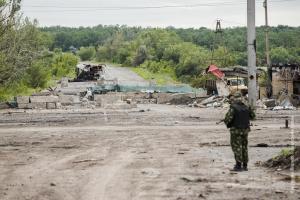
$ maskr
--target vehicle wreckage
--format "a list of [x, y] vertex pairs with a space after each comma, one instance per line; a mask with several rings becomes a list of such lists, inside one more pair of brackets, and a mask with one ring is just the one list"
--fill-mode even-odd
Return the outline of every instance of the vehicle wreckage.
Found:
[[78, 64], [76, 68], [76, 76], [75, 81], [95, 81], [99, 80], [104, 77], [105, 70], [106, 66], [105, 64]]

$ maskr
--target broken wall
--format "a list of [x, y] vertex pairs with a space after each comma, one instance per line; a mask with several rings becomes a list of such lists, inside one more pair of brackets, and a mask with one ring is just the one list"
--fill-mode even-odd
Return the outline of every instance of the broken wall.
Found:
[[294, 91], [293, 84], [293, 80], [288, 78], [283, 77], [281, 73], [279, 72], [273, 72], [272, 75], [272, 81], [273, 95], [277, 97], [282, 90], [287, 89], [289, 95], [293, 94], [293, 89]]

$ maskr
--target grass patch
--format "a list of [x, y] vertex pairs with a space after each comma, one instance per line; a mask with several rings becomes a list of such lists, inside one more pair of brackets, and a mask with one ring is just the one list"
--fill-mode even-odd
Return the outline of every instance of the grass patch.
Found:
[[155, 81], [157, 85], [177, 84], [181, 83], [176, 79], [175, 72], [174, 74], [166, 73], [155, 73], [151, 72], [148, 70], [144, 68], [140, 68], [139, 67], [135, 68], [131, 68], [132, 70], [133, 71], [146, 80], [153, 80]]

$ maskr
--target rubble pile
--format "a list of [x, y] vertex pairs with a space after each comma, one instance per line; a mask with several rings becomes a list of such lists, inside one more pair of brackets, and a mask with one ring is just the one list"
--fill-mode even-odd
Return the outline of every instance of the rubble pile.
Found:
[[283, 93], [276, 99], [266, 99], [268, 98], [262, 99], [257, 101], [257, 108], [259, 108], [271, 110], [275, 111], [282, 110], [296, 110], [296, 108], [294, 104], [293, 99], [285, 93]]
[[198, 104], [198, 107], [227, 107], [229, 106], [228, 99], [227, 97], [214, 95], [210, 97], [205, 99]]
[[292, 110], [296, 109], [292, 103], [292, 101], [291, 97], [284, 93], [282, 93], [277, 100], [277, 105], [272, 109], [275, 110]]

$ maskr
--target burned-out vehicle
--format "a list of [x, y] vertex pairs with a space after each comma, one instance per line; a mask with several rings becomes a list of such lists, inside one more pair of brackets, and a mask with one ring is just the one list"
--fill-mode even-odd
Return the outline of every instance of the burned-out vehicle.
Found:
[[76, 70], [76, 77], [75, 81], [96, 81], [102, 78], [103, 78], [106, 66], [105, 64], [78, 64]]

